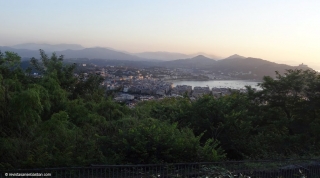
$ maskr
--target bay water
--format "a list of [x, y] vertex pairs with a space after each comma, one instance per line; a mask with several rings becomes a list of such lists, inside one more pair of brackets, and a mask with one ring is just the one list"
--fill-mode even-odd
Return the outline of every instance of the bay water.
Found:
[[168, 82], [174, 83], [173, 84], [173, 86], [180, 85], [188, 85], [193, 87], [191, 88], [197, 87], [195, 86], [206, 87], [208, 86], [210, 89], [215, 88], [222, 88], [241, 89], [245, 89], [245, 86], [251, 86], [251, 87], [256, 89], [258, 90], [262, 89], [257, 84], [262, 82], [247, 80], [218, 80], [200, 81], [186, 81], [172, 80]]

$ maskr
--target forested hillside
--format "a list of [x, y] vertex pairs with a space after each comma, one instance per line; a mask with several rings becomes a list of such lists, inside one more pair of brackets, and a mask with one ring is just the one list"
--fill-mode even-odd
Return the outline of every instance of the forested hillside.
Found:
[[193, 102], [187, 97], [179, 99], [166, 99], [159, 101], [153, 101], [143, 102], [133, 109], [129, 109], [124, 105], [114, 102], [100, 85], [102, 78], [96, 75], [91, 75], [87, 78], [74, 76], [75, 65], [62, 65], [63, 58], [55, 55], [48, 57], [44, 51], [40, 51], [41, 56], [40, 60], [32, 59], [32, 67], [44, 75], [37, 78], [31, 75], [32, 68], [23, 71], [20, 67], [20, 58], [17, 54], [10, 52], [0, 53], [0, 169], [53, 167], [70, 166], [81, 166], [93, 164], [125, 164], [191, 162], [226, 160], [259, 159], [271, 159], [309, 157], [319, 156], [320, 150], [320, 75], [313, 71], [288, 70], [286, 75], [277, 74], [277, 80], [265, 76], [262, 85], [263, 91], [256, 92], [249, 87], [247, 93], [239, 93], [235, 92], [230, 95], [219, 98], [209, 95], [203, 97]]

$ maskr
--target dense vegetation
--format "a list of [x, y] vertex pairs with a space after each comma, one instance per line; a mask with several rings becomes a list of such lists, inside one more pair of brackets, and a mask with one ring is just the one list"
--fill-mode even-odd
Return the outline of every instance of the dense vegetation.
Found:
[[[91, 75], [87, 78], [74, 75], [75, 65], [62, 65], [63, 57], [59, 57], [54, 54], [50, 57], [40, 50], [41, 60], [31, 59], [33, 69], [21, 70], [20, 65], [20, 58], [17, 54], [9, 52], [0, 53], [0, 169], [70, 166], [82, 166], [92, 164], [122, 164], [190, 162], [211, 161], [231, 159], [261, 159], [311, 157], [318, 156], [320, 152], [320, 75], [313, 71], [290, 70], [284, 75], [277, 74], [277, 80], [265, 76], [262, 85], [263, 91], [255, 92], [249, 86], [247, 94], [235, 92], [230, 95], [219, 98], [209, 95], [203, 97], [195, 101], [190, 101], [188, 97], [177, 99], [166, 99], [159, 101], [142, 102], [136, 108], [131, 110], [124, 105], [112, 101], [100, 84], [103, 79], [96, 75]], [[42, 73], [42, 77], [35, 77], [30, 74], [34, 68]]]

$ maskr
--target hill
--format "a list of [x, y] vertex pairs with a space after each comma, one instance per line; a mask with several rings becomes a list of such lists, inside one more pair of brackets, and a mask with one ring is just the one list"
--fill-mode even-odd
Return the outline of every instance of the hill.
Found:
[[250, 57], [246, 58], [241, 56], [232, 56], [217, 62], [217, 65], [211, 67], [213, 68], [210, 69], [216, 70], [220, 70], [223, 72], [227, 73], [231, 73], [240, 72], [249, 74], [246, 76], [256, 78], [260, 78], [267, 75], [269, 76], [273, 76], [276, 74], [273, 72], [277, 71], [281, 73], [283, 73], [288, 69], [292, 69], [301, 68], [301, 66], [292, 66], [284, 64], [280, 64], [257, 58], [254, 58]]
[[80, 58], [99, 59], [103, 59], [122, 60], [144, 60], [140, 58], [132, 55], [130, 55], [125, 53], [112, 50], [105, 48], [95, 47], [97, 48], [87, 48], [80, 50], [69, 50], [61, 51], [57, 52], [57, 54], [61, 54], [65, 56], [66, 59], [71, 58]]
[[84, 49], [84, 47], [80, 45], [76, 44], [59, 44], [51, 45], [53, 44], [48, 44], [42, 43], [44, 44], [30, 43], [26, 43], [22, 44], [19, 44], [11, 46], [9, 46], [16, 49], [20, 49], [37, 50], [42, 49], [48, 52], [61, 51], [70, 49], [71, 50], [79, 50]]
[[235, 54], [230, 56], [224, 59], [228, 60], [237, 59], [242, 59], [246, 58], [246, 57], [238, 55], [239, 54]]
[[[64, 55], [65, 59], [76, 58], [100, 59], [124, 60], [139, 61], [147, 60], [132, 55], [117, 51], [105, 48], [95, 47], [97, 48], [86, 48], [79, 50], [70, 50], [56, 51], [57, 56], [58, 55]], [[11, 51], [16, 53], [23, 58], [29, 58], [33, 57], [38, 58], [40, 57], [39, 50], [19, 49], [14, 48], [5, 46], [0, 46], [0, 49], [2, 52], [7, 51]], [[47, 52], [48, 54], [52, 53], [52, 51]]]
[[17, 49], [10, 47], [4, 46], [0, 46], [0, 51], [3, 52], [8, 51], [17, 53], [21, 58], [26, 58], [30, 59], [32, 57], [36, 57], [36, 58], [40, 57], [39, 50], [35, 50], [21, 49]]
[[181, 68], [204, 68], [209, 65], [210, 66], [214, 65], [216, 62], [216, 61], [210, 58], [208, 58], [202, 55], [198, 55], [198, 56], [191, 58], [185, 59], [181, 59], [159, 63], [159, 65], [166, 67]]
[[141, 53], [134, 53], [133, 55], [137, 56], [141, 58], [149, 59], [164, 60], [168, 61], [171, 60], [181, 59], [188, 58], [189, 56], [185, 54], [179, 53], [163, 52], [143, 52]]
[[189, 57], [190, 58], [195, 57], [201, 55], [206, 56], [204, 57], [210, 58], [216, 60], [222, 59], [222, 57], [214, 55], [208, 54], [203, 52], [200, 52], [196, 53], [188, 55]]
[[268, 75], [269, 76], [274, 76], [276, 71], [283, 73], [288, 69], [312, 69], [304, 65], [296, 66], [292, 66], [284, 64], [279, 64], [265, 60], [257, 58], [248, 57], [248, 58], [238, 55], [233, 55], [224, 59], [215, 61], [215, 60], [206, 57], [201, 55], [193, 58], [183, 59], [176, 60], [163, 62], [158, 65], [166, 67], [178, 68], [179, 67], [183, 68], [207, 70], [212, 72], [216, 74], [220, 74], [232, 76], [237, 78], [248, 79], [260, 79], [264, 76]]
[[[165, 59], [173, 59], [174, 56], [189, 56], [184, 54], [178, 53], [157, 52], [155, 53], [140, 53], [144, 58], [139, 57], [126, 53], [106, 48], [97, 47], [93, 48], [86, 48], [78, 50], [70, 50], [56, 51], [57, 55], [64, 55], [66, 61], [73, 59], [72, 61], [78, 63], [84, 62], [79, 59], [85, 59], [97, 65], [119, 65], [141, 67], [147, 67], [156, 66], [172, 68], [184, 68], [206, 70], [216, 74], [221, 74], [243, 79], [260, 79], [264, 76], [274, 76], [276, 71], [283, 73], [288, 69], [312, 69], [304, 65], [296, 66], [292, 66], [284, 64], [280, 64], [257, 58], [249, 57], [244, 57], [236, 54], [221, 60], [215, 60], [202, 55], [190, 58], [190, 57], [167, 61], [160, 61], [160, 56], [158, 59], [150, 58], [154, 55], [157, 54], [162, 57], [168, 57]], [[0, 46], [0, 51], [12, 51], [18, 53], [22, 58], [22, 60], [30, 59], [32, 57], [39, 58], [39, 50], [30, 50], [33, 44], [29, 44], [30, 49], [20, 49], [4, 46]], [[59, 47], [63, 47], [63, 45], [58, 45]], [[50, 55], [50, 52], [46, 53]], [[72, 47], [77, 47], [77, 45]]]
[[209, 58], [216, 59], [221, 59], [217, 56], [211, 55], [201, 52], [193, 54], [185, 54], [181, 53], [163, 52], [144, 52], [142, 53], [134, 53], [133, 55], [140, 57], [140, 58], [151, 59], [161, 60], [168, 61], [174, 60], [181, 59], [193, 58], [198, 56], [201, 55]]

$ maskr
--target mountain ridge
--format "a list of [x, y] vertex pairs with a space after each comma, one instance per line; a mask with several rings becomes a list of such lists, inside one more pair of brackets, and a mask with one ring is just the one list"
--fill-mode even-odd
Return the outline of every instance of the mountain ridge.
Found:
[[240, 59], [246, 58], [246, 57], [236, 54], [234, 54], [226, 58], [223, 59], [229, 59], [242, 58]]
[[68, 49], [75, 50], [79, 50], [84, 49], [84, 47], [78, 44], [65, 44], [67, 43], [56, 44], [38, 43], [21, 43], [23, 44], [18, 44], [10, 46], [7, 47], [9, 47], [17, 49], [37, 50], [42, 49], [49, 52], [60, 51], [66, 50]]
[[[64, 55], [65, 59], [75, 59], [71, 61], [77, 62], [77, 60], [86, 58], [91, 60], [91, 62], [95, 62], [102, 65], [107, 65], [108, 63], [112, 63], [112, 65], [122, 64], [123, 65], [127, 64], [139, 67], [140, 66], [155, 66], [173, 68], [180, 68], [199, 69], [223, 73], [249, 73], [253, 75], [251, 77], [260, 77], [267, 75], [271, 76], [274, 75], [274, 71], [278, 71], [282, 73], [287, 69], [293, 69], [297, 68], [306, 69], [312, 69], [303, 65], [297, 66], [292, 66], [285, 64], [280, 64], [262, 59], [259, 58], [247, 57], [235, 54], [223, 59], [217, 60], [208, 57], [204, 55], [190, 56], [180, 53], [172, 53], [174, 54], [181, 55], [186, 58], [165, 61], [161, 60], [143, 58], [123, 52], [117, 51], [102, 47], [96, 47], [94, 48], [86, 48], [79, 50], [71, 50], [71, 49], [60, 51], [56, 51], [56, 55]], [[25, 60], [32, 57], [38, 58], [40, 57], [39, 50], [18, 49], [6, 46], [0, 46], [0, 51], [10, 51], [15, 52]], [[48, 55], [52, 52], [45, 51]], [[159, 52], [163, 54], [167, 52]]]
[[162, 62], [160, 65], [165, 67], [174, 68], [178, 68], [180, 67], [192, 69], [198, 69], [210, 71], [214, 73], [221, 73], [233, 75], [242, 75], [239, 77], [243, 78], [247, 77], [249, 79], [260, 79], [264, 76], [274, 76], [276, 71], [283, 73], [288, 69], [309, 69], [314, 70], [304, 65], [295, 66], [291, 66], [286, 64], [280, 64], [262, 59], [258, 58], [249, 57], [245, 57], [238, 55], [232, 55], [232, 56], [219, 60], [215, 60], [202, 56], [198, 56], [194, 58], [182, 59], [171, 61]]
[[201, 52], [196, 53], [192, 54], [186, 54], [173, 52], [159, 51], [154, 51], [156, 52], [151, 52], [133, 53], [133, 54], [139, 57], [149, 59], [154, 59], [167, 61], [179, 59], [192, 58], [197, 56], [200, 55], [207, 56], [205, 57], [216, 59], [220, 59], [222, 58], [214, 55], [212, 55]]
[[[127, 60], [131, 60], [135, 61], [140, 60], [140, 61], [147, 60], [132, 55], [121, 52], [115, 51], [110, 49], [99, 47], [95, 47], [97, 48], [86, 48], [78, 50], [74, 50], [70, 49], [59, 51], [54, 51], [58, 56], [62, 55], [66, 58], [64, 59], [77, 58], [100, 59], [108, 59]], [[39, 58], [40, 56], [39, 50], [19, 49], [14, 48], [6, 46], [0, 46], [0, 50], [4, 52], [5, 51], [11, 51], [17, 53], [20, 57], [25, 58], [33, 58], [31, 57]], [[54, 52], [45, 50], [45, 52], [49, 54]]]

